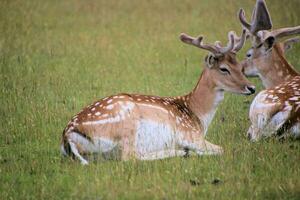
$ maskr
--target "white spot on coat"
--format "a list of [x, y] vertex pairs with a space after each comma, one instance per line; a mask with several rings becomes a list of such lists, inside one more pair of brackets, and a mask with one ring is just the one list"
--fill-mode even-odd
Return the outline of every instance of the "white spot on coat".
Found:
[[105, 108], [109, 110], [113, 109], [114, 106], [113, 105], [109, 105]]
[[112, 102], [114, 100], [110, 99], [107, 101], [108, 104]]
[[300, 100], [298, 99], [300, 98], [296, 96], [294, 97], [289, 98], [289, 100], [294, 101]]

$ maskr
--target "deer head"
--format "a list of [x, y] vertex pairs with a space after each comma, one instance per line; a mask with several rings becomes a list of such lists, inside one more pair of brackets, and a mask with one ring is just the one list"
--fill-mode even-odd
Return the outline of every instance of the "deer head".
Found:
[[204, 44], [202, 35], [196, 38], [186, 35], [188, 34], [183, 33], [181, 34], [180, 38], [182, 42], [192, 45], [210, 52], [205, 59], [205, 66], [206, 64], [205, 72], [209, 74], [207, 75], [214, 83], [216, 89], [223, 91], [227, 91], [240, 94], [244, 94], [249, 95], [255, 93], [255, 88], [246, 78], [242, 72], [242, 67], [239, 63], [236, 58], [236, 54], [243, 46], [245, 42], [246, 38], [246, 30], [243, 30], [241, 37], [237, 37], [236, 34], [232, 31], [228, 33], [228, 42], [227, 46], [222, 46], [221, 42], [217, 41], [214, 45], [208, 44]]
[[289, 67], [284, 57], [284, 53], [290, 48], [292, 44], [297, 42], [300, 40], [298, 38], [294, 38], [281, 42], [280, 39], [300, 33], [300, 26], [286, 28], [282, 28], [271, 31], [270, 30], [272, 27], [272, 22], [267, 8], [264, 0], [257, 0], [256, 5], [253, 10], [251, 23], [248, 23], [245, 17], [245, 13], [243, 9], [240, 9], [238, 16], [241, 23], [247, 30], [247, 36], [251, 37], [252, 46], [247, 52], [245, 61], [243, 62], [244, 72], [247, 76], [260, 76], [263, 80], [268, 72], [270, 77], [274, 76], [275, 78], [276, 74], [271, 75], [270, 70], [273, 70], [281, 73], [280, 69], [274, 69], [275, 66], [279, 68], [285, 67], [285, 66]]

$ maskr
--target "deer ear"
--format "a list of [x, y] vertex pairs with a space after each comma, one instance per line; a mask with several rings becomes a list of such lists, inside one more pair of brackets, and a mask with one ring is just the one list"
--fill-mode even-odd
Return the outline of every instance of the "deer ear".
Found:
[[300, 42], [300, 37], [296, 37], [288, 39], [283, 42], [284, 50], [285, 52], [292, 48], [292, 45], [295, 43]]
[[265, 47], [267, 52], [268, 51], [273, 47], [273, 46], [275, 42], [275, 37], [274, 36], [270, 36], [268, 37], [264, 40], [263, 44]]
[[205, 61], [206, 65], [208, 68], [212, 68], [214, 66], [218, 59], [212, 54], [210, 54], [206, 56]]

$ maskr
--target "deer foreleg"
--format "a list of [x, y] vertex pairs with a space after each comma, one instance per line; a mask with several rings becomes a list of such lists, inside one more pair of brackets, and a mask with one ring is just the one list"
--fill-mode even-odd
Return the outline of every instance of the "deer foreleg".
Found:
[[140, 160], [154, 160], [167, 158], [172, 157], [180, 156], [184, 156], [188, 153], [184, 150], [178, 150], [172, 149], [174, 150], [164, 150], [151, 153], [147, 153], [139, 157]]
[[181, 141], [181, 143], [179, 144], [182, 148], [190, 150], [194, 152], [199, 155], [213, 155], [222, 154], [223, 152], [223, 148], [217, 145], [211, 143], [203, 139], [203, 141], [199, 141], [195, 142], [193, 140], [193, 142], [185, 140], [186, 141]]

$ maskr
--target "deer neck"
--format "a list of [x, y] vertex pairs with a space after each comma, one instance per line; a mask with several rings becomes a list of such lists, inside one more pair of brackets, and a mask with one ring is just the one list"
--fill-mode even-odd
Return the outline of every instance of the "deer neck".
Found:
[[200, 120], [203, 124], [205, 132], [204, 134], [205, 134], [209, 125], [213, 118], [216, 111], [217, 107], [224, 97], [224, 91], [218, 89], [213, 81], [213, 77], [210, 77], [210, 74], [208, 69], [204, 69], [198, 82], [196, 86], [192, 92], [188, 95], [188, 102], [187, 102], [189, 107], [192, 111]]
[[284, 56], [284, 53], [276, 44], [273, 48], [272, 53], [270, 56], [265, 56], [264, 61], [265, 65], [270, 65], [261, 70], [260, 73], [260, 77], [262, 80], [263, 84], [267, 89], [273, 87], [291, 79], [293, 77], [299, 75], [292, 65], [290, 65]]

